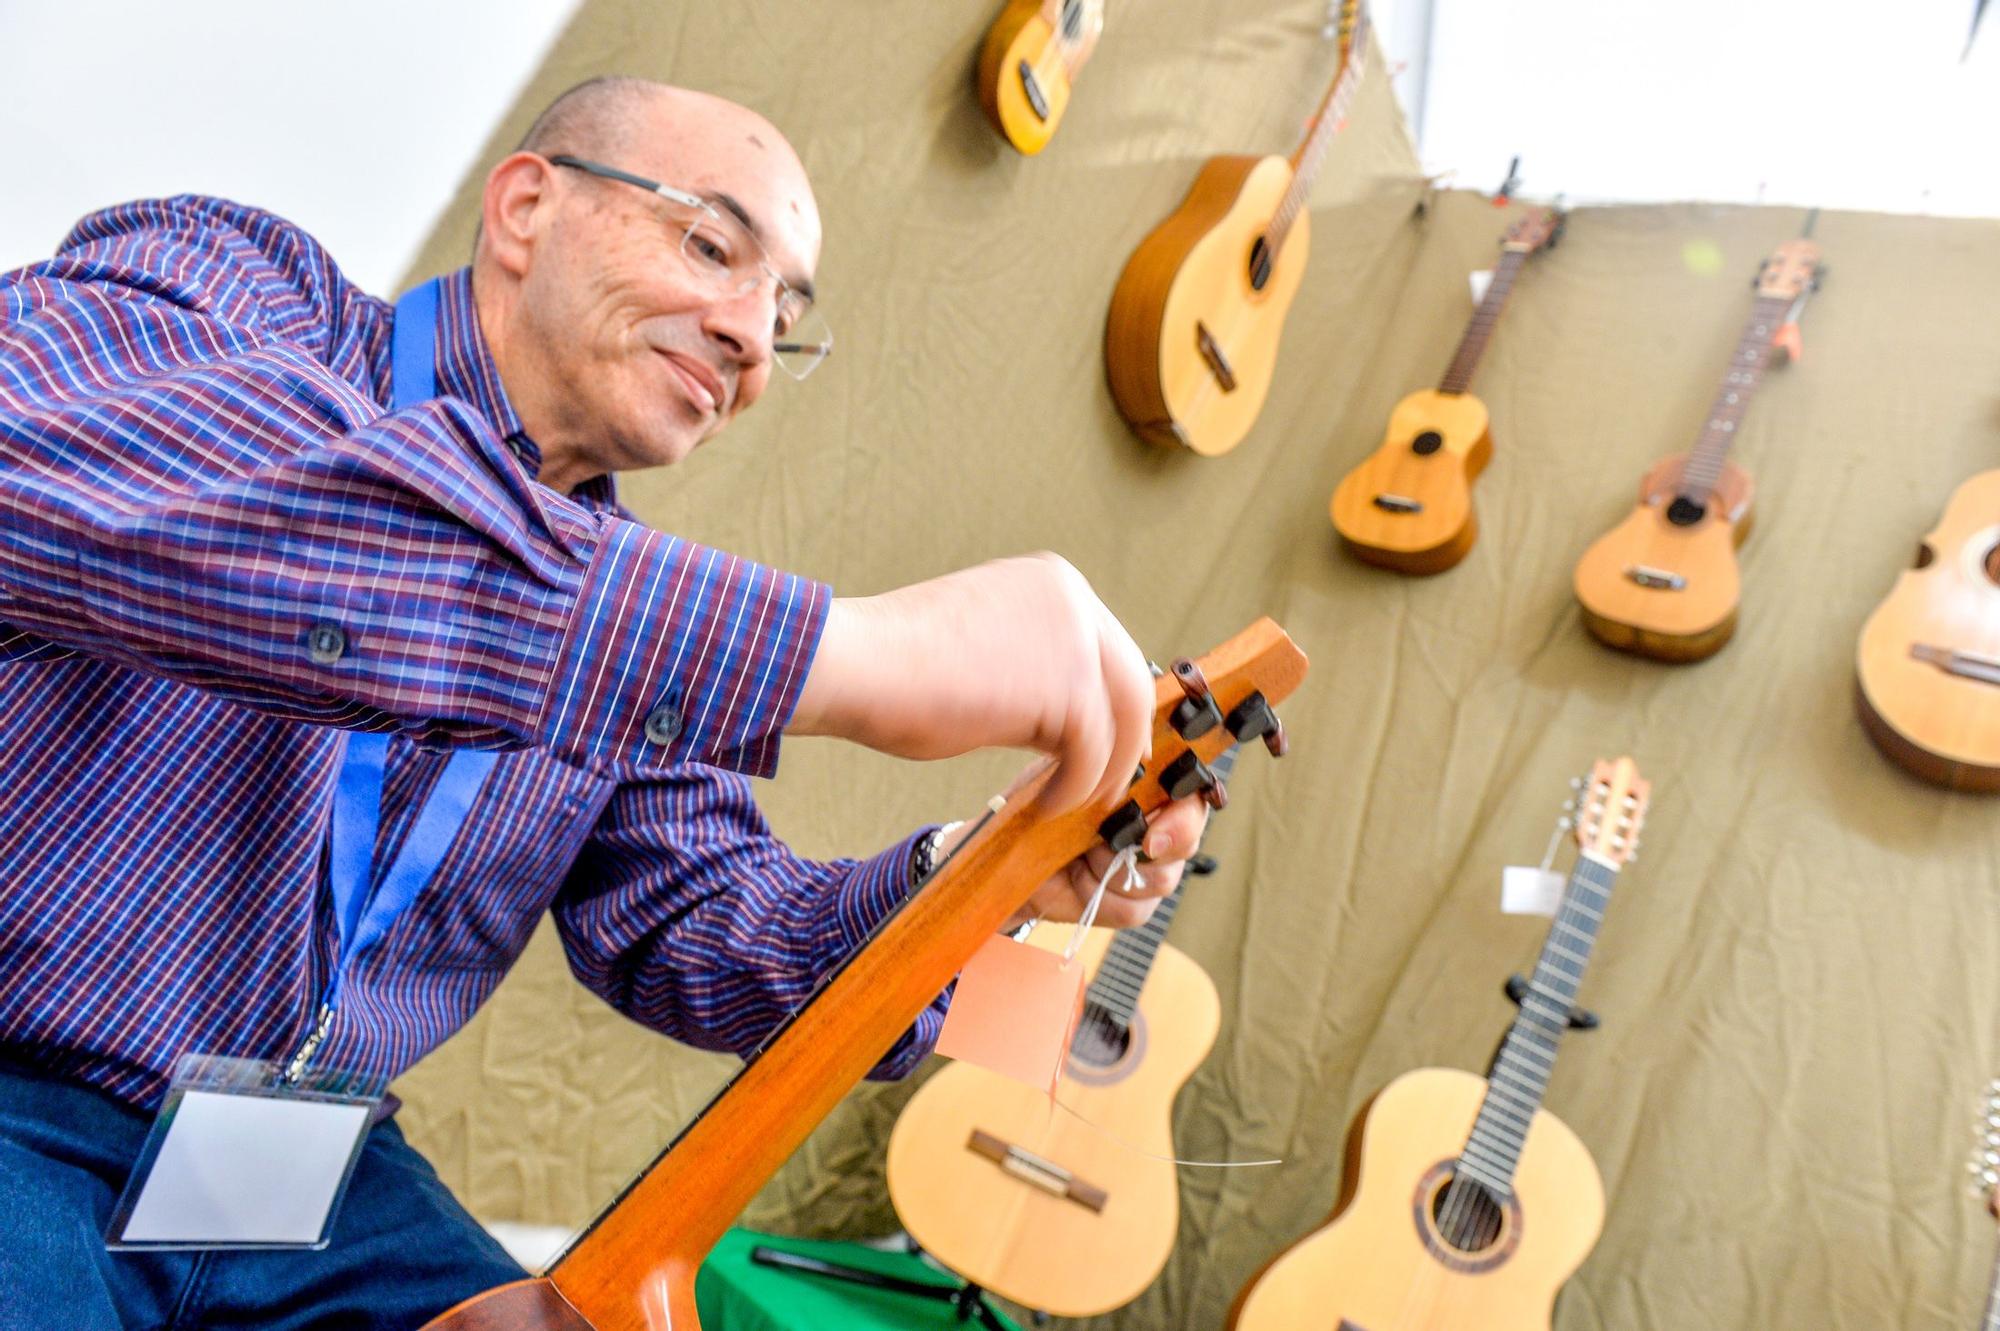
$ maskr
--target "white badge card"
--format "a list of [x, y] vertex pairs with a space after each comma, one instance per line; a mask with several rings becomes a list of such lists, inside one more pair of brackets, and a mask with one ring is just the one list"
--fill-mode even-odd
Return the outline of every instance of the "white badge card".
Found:
[[340, 1073], [315, 1073], [294, 1084], [284, 1083], [281, 1065], [257, 1060], [186, 1054], [177, 1063], [169, 1093], [152, 1127], [105, 1235], [108, 1249], [321, 1248], [328, 1242], [335, 1213], [357, 1163], [379, 1095], [358, 1094]]

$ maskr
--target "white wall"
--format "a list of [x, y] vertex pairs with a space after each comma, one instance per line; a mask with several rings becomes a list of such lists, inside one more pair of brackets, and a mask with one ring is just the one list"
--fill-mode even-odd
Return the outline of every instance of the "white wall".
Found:
[[499, 118], [512, 104], [579, 0], [350, 0], [305, 4], [269, 0], [0, 0], [0, 140], [6, 155], [0, 202], [0, 271], [47, 256], [77, 218], [101, 206], [132, 198], [189, 191], [218, 194], [267, 207], [299, 223], [325, 242], [345, 271], [368, 290], [388, 294]]
[[1403, 0], [1407, 5], [1434, 4], [1429, 60], [1422, 91], [1420, 151], [1427, 171], [1455, 170], [1453, 183], [1490, 190], [1502, 179], [1510, 155], [1522, 154], [1523, 191], [1542, 198], [1564, 191], [1573, 200], [1719, 200], [1979, 216], [2000, 216], [2000, 12], [1989, 14], [1968, 60], [1962, 65], [1974, 0], [1673, 0]]

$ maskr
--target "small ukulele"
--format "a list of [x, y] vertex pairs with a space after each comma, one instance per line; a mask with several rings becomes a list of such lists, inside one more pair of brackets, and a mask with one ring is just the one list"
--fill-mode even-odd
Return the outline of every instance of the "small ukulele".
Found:
[[1291, 157], [1218, 156], [1205, 163], [1182, 204], [1139, 244], [1127, 262], [1112, 296], [1106, 331], [1107, 378], [1118, 409], [1135, 431], [1149, 441], [1214, 457], [1236, 447], [1252, 427], [1266, 398], [1285, 320], [1304, 272], [1311, 237], [1305, 206], [1314, 177], [1343, 122], [1365, 65], [1370, 20], [1361, 0], [1346, 0], [1340, 15], [1343, 63], [1301, 144]]
[[1039, 153], [1053, 136], [1068, 105], [1075, 77], [1090, 57], [1101, 34], [1104, 20], [1102, 0], [1010, 0], [987, 34], [980, 57], [977, 80], [982, 107], [1005, 139], [1025, 156]]
[[1748, 472], [1726, 458], [1736, 432], [1780, 338], [1796, 334], [1796, 321], [1823, 274], [1818, 245], [1802, 237], [1784, 243], [1760, 268], [1753, 309], [1694, 449], [1659, 462], [1642, 480], [1638, 505], [1628, 518], [1586, 550], [1574, 573], [1574, 588], [1586, 627], [1606, 645], [1670, 662], [1702, 660], [1723, 648], [1734, 631], [1741, 592], [1736, 550], [1748, 533], [1753, 488]]
[[1334, 527], [1355, 555], [1363, 560], [1409, 574], [1435, 574], [1456, 565], [1471, 548], [1478, 530], [1469, 487], [1488, 462], [1492, 448], [1487, 407], [1466, 390], [1521, 269], [1531, 254], [1558, 244], [1564, 225], [1564, 214], [1550, 208], [1525, 216], [1509, 228], [1502, 242], [1502, 256], [1439, 387], [1405, 396], [1394, 409], [1383, 442], [1367, 460], [1346, 475], [1332, 497], [1330, 508]]
[[1906, 570], [1863, 627], [1857, 651], [1858, 707], [1866, 730], [1887, 755], [1921, 778], [1961, 790], [2000, 791], [2000, 469], [1975, 476], [1955, 490], [1938, 525], [1923, 539], [1913, 568]]
[[1225, 788], [1211, 765], [1229, 744], [1261, 740], [1275, 756], [1286, 750], [1285, 734], [1273, 708], [1301, 682], [1308, 663], [1283, 630], [1265, 618], [1196, 661], [1181, 659], [1157, 684], [1152, 756], [1116, 807], [1087, 806], [1051, 817], [1037, 803], [1053, 768], [1041, 763], [995, 812], [989, 813], [914, 895], [882, 923], [767, 1040], [685, 1129], [555, 1261], [546, 1274], [480, 1293], [429, 1322], [426, 1331], [699, 1331], [694, 1281], [703, 1260], [753, 1196], [952, 979], [966, 961], [1049, 875], [1100, 840], [1119, 850], [1139, 843], [1149, 813], [1177, 797], [1200, 794], [1219, 807]]
[[[953, 1063], [928, 1080], [898, 1116], [887, 1154], [887, 1181], [896, 1212], [913, 1240], [951, 1271], [1020, 1305], [1065, 1318], [1091, 1317], [1125, 1305], [1145, 1291], [1168, 1261], [1178, 1229], [1178, 1185], [1170, 1123], [1173, 1100], [1210, 1051], [1219, 1028], [1220, 1004], [1214, 985], [1195, 962], [1162, 940], [1181, 896], [1177, 888], [1142, 926], [1117, 932], [1094, 931], [1079, 956], [1092, 976], [1067, 1064], [1058, 1081], [1054, 1106], [1045, 1092], [970, 1063]], [[1067, 941], [1072, 926], [1054, 924], [1036, 932], [1043, 945]], [[1225, 781], [1236, 751], [1231, 748], [1213, 766]]]
[[1548, 1331], [1557, 1291], [1590, 1252], [1602, 1227], [1603, 1182], [1586, 1148], [1569, 1128], [1540, 1106], [1561, 1037], [1571, 1024], [1578, 987], [1620, 867], [1633, 857], [1650, 790], [1629, 758], [1598, 762], [1582, 792], [1576, 833], [1580, 854], [1532, 977], [1520, 994], [1520, 1009], [1486, 1077], [1439, 1067], [1408, 1073], [1383, 1088], [1364, 1106], [1351, 1129], [1342, 1195], [1331, 1221], [1278, 1256], [1241, 1292], [1229, 1322], [1230, 1331], [1469, 1331]]

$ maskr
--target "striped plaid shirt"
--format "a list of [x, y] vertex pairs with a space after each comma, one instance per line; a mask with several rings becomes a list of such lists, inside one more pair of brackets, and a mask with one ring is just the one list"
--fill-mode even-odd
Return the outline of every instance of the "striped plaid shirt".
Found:
[[[393, 731], [374, 870], [390, 863], [454, 745], [505, 750], [429, 885], [378, 946], [355, 958], [320, 1065], [389, 1078], [468, 1020], [550, 910], [577, 977], [635, 1020], [701, 1047], [746, 1051], [903, 897], [911, 842], [862, 861], [809, 862], [775, 840], [753, 803], [746, 774], [769, 775], [825, 618], [827, 589], [646, 528], [618, 508], [608, 478], [563, 497], [533, 481], [540, 455], [511, 408], [479, 328], [466, 270], [446, 279], [434, 354], [440, 398], [389, 411], [392, 307], [355, 289], [310, 236], [271, 214], [214, 199], [186, 197], [125, 205], [85, 218], [50, 261], [0, 277], [0, 1054], [150, 1105], [184, 1051], [282, 1059], [303, 1040], [337, 957], [323, 850], [344, 728]], [[878, 1073], [898, 1076], [920, 1060], [941, 1020], [941, 1002], [893, 1050]]]

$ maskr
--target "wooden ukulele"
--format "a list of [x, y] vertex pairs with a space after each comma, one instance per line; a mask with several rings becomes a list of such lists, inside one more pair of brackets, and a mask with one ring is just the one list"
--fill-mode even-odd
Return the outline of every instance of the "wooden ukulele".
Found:
[[1565, 219], [1559, 211], [1547, 208], [1522, 218], [1510, 227], [1502, 242], [1503, 254], [1439, 387], [1405, 396], [1393, 410], [1384, 441], [1368, 459], [1346, 475], [1330, 499], [1333, 526], [1354, 554], [1363, 560], [1409, 574], [1435, 574], [1456, 565], [1471, 548], [1478, 530], [1469, 487], [1491, 458], [1491, 440], [1487, 407], [1466, 391], [1519, 273], [1530, 254], [1559, 242]]
[[1343, 64], [1293, 157], [1217, 156], [1204, 164], [1183, 203], [1134, 249], [1113, 293], [1106, 330], [1107, 375], [1116, 406], [1144, 439], [1214, 457], [1235, 448], [1253, 426], [1267, 395], [1283, 325], [1307, 263], [1310, 226], [1305, 207], [1313, 179], [1344, 119], [1365, 65], [1369, 24], [1365, 4], [1346, 0], [1340, 18]]
[[1010, 0], [988, 32], [980, 56], [977, 80], [981, 103], [991, 121], [1011, 145], [1026, 156], [1039, 153], [1053, 136], [1068, 105], [1074, 80], [1091, 55], [1100, 36], [1104, 20], [1102, 0]]
[[[932, 1077], [902, 1110], [889, 1142], [886, 1179], [898, 1216], [916, 1243], [958, 1275], [1021, 1305], [1061, 1317], [1089, 1317], [1123, 1306], [1143, 1293], [1168, 1261], [1178, 1229], [1178, 1185], [1170, 1123], [1173, 1100], [1210, 1051], [1219, 1027], [1220, 1005], [1214, 985], [1194, 961], [1162, 941], [1181, 895], [1178, 888], [1143, 926], [1117, 932], [1094, 930], [1079, 955], [1092, 977], [1066, 1068], [1059, 1079], [1053, 1107], [1047, 1093], [971, 1063], [954, 1063]], [[1053, 925], [1036, 930], [1035, 942], [1062, 947], [1073, 926]], [[1233, 748], [1213, 765], [1226, 781]]]
[[1521, 1009], [1485, 1078], [1453, 1069], [1423, 1069], [1395, 1079], [1364, 1105], [1351, 1129], [1341, 1197], [1331, 1221], [1278, 1256], [1246, 1286], [1230, 1316], [1231, 1331], [1294, 1331], [1307, 1327], [1362, 1331], [1548, 1331], [1555, 1295], [1597, 1241], [1604, 1211], [1603, 1185], [1587, 1150], [1570, 1129], [1540, 1106], [1561, 1036], [1571, 1023], [1578, 986], [1620, 867], [1635, 851], [1650, 789], [1629, 758], [1597, 762], [1582, 794], [1577, 827], [1579, 857], [1531, 980], [1520, 994]]
[[1741, 594], [1736, 551], [1749, 531], [1752, 484], [1749, 474], [1726, 455], [1782, 332], [1791, 329], [1823, 273], [1818, 245], [1802, 237], [1784, 243], [1761, 267], [1752, 311], [1694, 449], [1659, 462], [1642, 480], [1638, 505], [1630, 516], [1588, 549], [1575, 569], [1574, 587], [1587, 628], [1608, 646], [1679, 663], [1703, 659], [1722, 649], [1734, 631]]
[[1088, 806], [1050, 817], [1036, 803], [1052, 769], [1041, 763], [914, 894], [794, 1012], [648, 1168], [558, 1257], [547, 1273], [474, 1296], [426, 1325], [438, 1331], [699, 1331], [694, 1282], [702, 1260], [748, 1202], [822, 1119], [867, 1072], [1039, 883], [1101, 839], [1120, 849], [1143, 837], [1146, 814], [1176, 797], [1200, 793], [1219, 805], [1224, 789], [1209, 764], [1229, 743], [1261, 739], [1275, 755], [1285, 751], [1284, 731], [1273, 709], [1305, 676], [1306, 658], [1275, 623], [1263, 618], [1197, 662], [1182, 659], [1158, 683], [1152, 757], [1116, 807]]
[[2000, 469], [1972, 477], [1954, 492], [1937, 526], [1923, 539], [1913, 568], [1903, 571], [1889, 596], [1871, 614], [1860, 635], [1857, 656], [1857, 704], [1864, 727], [1886, 754], [1918, 776], [1959, 790], [2000, 791]]

